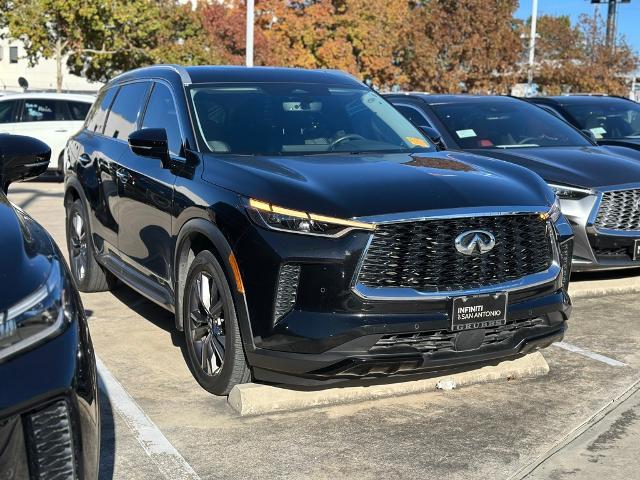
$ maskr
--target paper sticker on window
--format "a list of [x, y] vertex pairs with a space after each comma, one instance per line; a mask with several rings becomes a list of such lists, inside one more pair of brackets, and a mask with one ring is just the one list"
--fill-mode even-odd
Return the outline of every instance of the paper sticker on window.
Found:
[[605, 128], [601, 127], [594, 127], [596, 128], [591, 128], [590, 131], [594, 134], [596, 138], [603, 138], [604, 136], [607, 132]]
[[456, 132], [459, 138], [466, 138], [475, 137], [477, 136], [476, 132], [472, 129], [466, 129], [464, 130], [457, 130]]
[[415, 137], [405, 137], [408, 142], [415, 146], [425, 147], [429, 147], [429, 144], [423, 139]]

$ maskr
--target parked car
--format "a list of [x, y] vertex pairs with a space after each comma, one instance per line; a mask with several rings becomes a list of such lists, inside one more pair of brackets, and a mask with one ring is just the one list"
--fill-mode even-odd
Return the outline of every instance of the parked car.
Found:
[[388, 100], [416, 125], [422, 126], [447, 149], [463, 151], [507, 161], [529, 168], [544, 178], [560, 198], [561, 209], [572, 225], [576, 238], [573, 254], [573, 270], [583, 270], [640, 267], [640, 157], [637, 152], [621, 147], [600, 147], [587, 136], [556, 116], [523, 100], [511, 97], [458, 95], [429, 95], [417, 93], [387, 96]]
[[562, 118], [580, 130], [588, 132], [599, 145], [611, 145], [632, 148], [640, 151], [640, 104], [624, 97], [587, 95], [566, 95], [553, 97], [538, 97], [530, 98], [529, 101]]
[[65, 198], [70, 257], [75, 281], [82, 291], [108, 290], [117, 278], [175, 314], [177, 329], [184, 330], [188, 362], [198, 383], [214, 394], [227, 394], [234, 385], [251, 379], [280, 383], [308, 383], [438, 370], [518, 355], [546, 346], [562, 337], [571, 308], [567, 292], [572, 234], [551, 190], [535, 173], [511, 164], [461, 153], [438, 153], [422, 133], [372, 90], [343, 72], [275, 68], [157, 66], [131, 71], [112, 80], [102, 89], [83, 129], [70, 139]]
[[99, 419], [95, 360], [82, 304], [62, 255], [48, 233], [21, 209], [8, 201], [6, 194], [9, 183], [33, 178], [46, 171], [50, 156], [50, 148], [39, 140], [28, 137], [2, 134], [0, 138], [0, 226], [0, 282], [2, 286], [0, 297], [0, 432], [0, 477], [10, 479], [80, 478], [97, 479], [99, 447]]
[[50, 170], [56, 173], [62, 173], [64, 169], [64, 148], [69, 137], [81, 128], [87, 113], [95, 99], [93, 95], [52, 93], [24, 93], [20, 94], [11, 94], [0, 97], [0, 133], [7, 133], [32, 136], [41, 140], [50, 146], [52, 152]]

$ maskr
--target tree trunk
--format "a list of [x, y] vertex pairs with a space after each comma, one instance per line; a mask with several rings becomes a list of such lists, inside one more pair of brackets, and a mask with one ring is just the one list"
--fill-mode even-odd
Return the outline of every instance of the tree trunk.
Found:
[[62, 91], [63, 76], [62, 67], [62, 41], [59, 37], [56, 41], [55, 51], [56, 69], [56, 91], [61, 94]]

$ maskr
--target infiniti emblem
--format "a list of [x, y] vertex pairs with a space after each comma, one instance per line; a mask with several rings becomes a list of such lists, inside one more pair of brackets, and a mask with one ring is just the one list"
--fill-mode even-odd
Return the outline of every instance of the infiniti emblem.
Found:
[[488, 252], [494, 248], [495, 244], [495, 236], [488, 232], [483, 230], [473, 230], [464, 232], [456, 237], [455, 242], [455, 246], [457, 251], [465, 255], [480, 255]]

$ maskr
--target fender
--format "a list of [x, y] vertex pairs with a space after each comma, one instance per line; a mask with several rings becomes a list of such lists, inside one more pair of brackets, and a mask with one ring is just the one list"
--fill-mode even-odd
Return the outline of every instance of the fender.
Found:
[[233, 250], [218, 227], [209, 221], [201, 218], [195, 218], [186, 222], [181, 229], [177, 237], [174, 261], [175, 283], [174, 287], [175, 297], [175, 315], [176, 329], [183, 331], [182, 307], [181, 302], [184, 290], [184, 284], [188, 270], [187, 255], [191, 234], [198, 233], [207, 237], [212, 244], [224, 270], [232, 293], [242, 340], [246, 351], [254, 351], [255, 347], [245, 294], [239, 292], [235, 285], [233, 270], [229, 260]]

